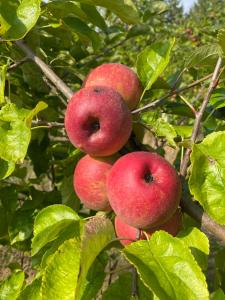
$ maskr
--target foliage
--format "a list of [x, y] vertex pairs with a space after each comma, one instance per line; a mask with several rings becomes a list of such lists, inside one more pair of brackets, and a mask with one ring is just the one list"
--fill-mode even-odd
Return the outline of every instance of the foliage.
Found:
[[[0, 203], [0, 244], [7, 245], [31, 256], [36, 274], [31, 283], [26, 283], [23, 267], [12, 270], [11, 275], [0, 283], [0, 299], [36, 300], [45, 299], [91, 300], [100, 295], [104, 299], [131, 299], [133, 276], [129, 269], [135, 267], [138, 273], [137, 286], [140, 299], [224, 299], [225, 285], [224, 246], [217, 242], [213, 253], [210, 249], [208, 237], [196, 225], [192, 219], [185, 214], [184, 227], [176, 238], [158, 230], [149, 240], [134, 242], [122, 250], [115, 238], [111, 215], [97, 214], [83, 207], [73, 189], [73, 171], [83, 153], [70, 144], [65, 134], [63, 123], [66, 101], [65, 97], [30, 58], [25, 55], [18, 41], [23, 38], [28, 47], [58, 75], [72, 91], [76, 91], [81, 87], [85, 77], [92, 68], [105, 62], [120, 62], [136, 69], [144, 88], [140, 107], [150, 103], [152, 108], [134, 117], [134, 139], [121, 152], [133, 151], [132, 145], [157, 152], [168, 157], [168, 152], [175, 155], [170, 159], [178, 170], [182, 163], [186, 148], [191, 149], [191, 164], [184, 182], [184, 197], [196, 200], [213, 220], [225, 226], [224, 188], [225, 184], [224, 164], [225, 142], [225, 85], [223, 68], [202, 118], [196, 142], [190, 139], [198, 110], [207, 91], [210, 79], [204, 80], [202, 86], [189, 84], [213, 72], [218, 57], [222, 57], [224, 66], [225, 47], [224, 0], [199, 0], [188, 15], [184, 14], [177, 0], [152, 1], [144, 0], [81, 0], [52, 0], [48, 1], [32, 0], [3, 0], [0, 4]], [[129, 268], [111, 278], [111, 262], [121, 256], [129, 263]], [[209, 254], [215, 258], [215, 277], [208, 279], [207, 273]], [[164, 102], [154, 105], [154, 101], [162, 98]], [[152, 140], [149, 144], [149, 131]]]

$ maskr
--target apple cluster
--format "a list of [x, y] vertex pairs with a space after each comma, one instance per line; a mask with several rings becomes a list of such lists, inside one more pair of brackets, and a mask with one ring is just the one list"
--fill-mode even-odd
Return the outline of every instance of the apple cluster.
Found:
[[127, 245], [136, 239], [137, 231], [141, 239], [146, 239], [156, 230], [165, 230], [175, 236], [181, 227], [181, 213], [178, 207], [181, 195], [181, 183], [178, 175], [174, 168], [162, 157], [154, 153], [139, 151], [120, 156], [117, 152], [128, 142], [132, 129], [132, 119], [131, 112], [138, 104], [143, 90], [137, 75], [125, 65], [113, 63], [101, 65], [90, 72], [81, 89], [74, 94], [68, 104], [65, 116], [65, 126], [67, 134], [72, 144], [86, 153], [76, 166], [74, 173], [74, 188], [76, 193], [85, 207], [97, 211], [114, 211], [116, 215], [115, 220], [115, 230], [123, 245]]

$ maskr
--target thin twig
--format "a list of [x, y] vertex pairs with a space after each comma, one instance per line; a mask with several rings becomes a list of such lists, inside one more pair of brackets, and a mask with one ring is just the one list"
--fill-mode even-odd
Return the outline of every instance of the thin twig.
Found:
[[210, 74], [200, 79], [195, 81], [188, 85], [178, 89], [175, 89], [169, 92], [160, 98], [140, 108], [133, 110], [132, 113], [133, 114], [139, 113], [145, 111], [149, 109], [161, 105], [163, 101], [172, 96], [178, 94], [195, 86], [209, 79], [212, 75], [213, 74]]
[[63, 128], [64, 126], [64, 124], [63, 123], [55, 122], [50, 122], [38, 120], [36, 121], [37, 120], [33, 120], [32, 123], [33, 126], [44, 126], [48, 128]]
[[[209, 101], [211, 95], [217, 84], [219, 75], [222, 62], [222, 58], [219, 58], [215, 67], [213, 74], [211, 78], [210, 84], [199, 111], [196, 114], [196, 116], [194, 124], [191, 138], [191, 142], [195, 142], [197, 136], [199, 131], [202, 118], [207, 105]], [[181, 176], [185, 176], [186, 174], [187, 169], [190, 157], [191, 149], [187, 149], [181, 166], [180, 171]]]
[[7, 71], [11, 71], [14, 70], [14, 69], [28, 61], [30, 59], [28, 57], [24, 57], [24, 58], [18, 61], [17, 61], [13, 64], [9, 65], [9, 68], [8, 66]]
[[21, 49], [22, 49], [29, 59], [30, 59], [37, 64], [45, 75], [55, 86], [62, 94], [64, 94], [67, 99], [69, 99], [72, 97], [73, 93], [73, 91], [63, 82], [47, 64], [38, 57], [35, 54], [23, 41], [19, 40], [20, 41], [15, 41], [15, 44]]

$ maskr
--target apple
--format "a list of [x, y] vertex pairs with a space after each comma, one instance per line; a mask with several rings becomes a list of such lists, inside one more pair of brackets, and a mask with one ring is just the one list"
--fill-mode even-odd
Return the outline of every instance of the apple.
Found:
[[84, 82], [84, 87], [100, 85], [107, 86], [112, 88], [116, 91], [120, 93], [120, 94], [131, 110], [135, 108], [138, 104], [143, 90], [140, 81], [134, 71], [128, 67], [122, 64], [116, 63], [110, 63], [106, 64], [103, 64], [92, 70], [89, 74]]
[[[175, 213], [166, 223], [162, 225], [146, 231], [141, 230], [140, 235], [140, 239], [144, 241], [147, 237], [147, 235], [149, 239], [155, 231], [162, 230], [163, 230], [167, 232], [173, 236], [176, 236], [181, 228], [182, 224], [182, 215], [180, 209], [178, 209]], [[137, 235], [139, 229], [137, 229], [125, 223], [117, 216], [115, 218], [115, 229], [117, 237], [120, 239], [121, 244], [125, 246], [130, 244], [133, 242], [131, 241], [136, 241]], [[128, 237], [128, 240], [124, 239]]]
[[65, 115], [65, 128], [68, 136], [71, 142], [74, 146], [91, 155], [100, 157], [112, 155], [122, 148], [129, 138], [132, 128], [132, 120], [131, 113], [119, 94], [111, 88], [103, 86], [96, 86], [94, 87], [89, 87], [83, 88], [74, 94], [68, 104]]
[[82, 202], [87, 208], [98, 211], [110, 211], [111, 209], [108, 199], [106, 189], [106, 179], [107, 175], [118, 156], [107, 157], [101, 158], [94, 158], [88, 155], [86, 155], [80, 159], [75, 168], [74, 173], [74, 188], [76, 193]]
[[175, 212], [179, 204], [181, 196], [181, 183], [178, 175], [175, 169], [162, 157], [157, 154], [143, 151], [126, 154], [118, 159], [110, 171], [107, 178], [107, 191], [110, 204], [116, 215], [129, 225], [141, 229], [147, 229], [156, 227], [166, 222]]

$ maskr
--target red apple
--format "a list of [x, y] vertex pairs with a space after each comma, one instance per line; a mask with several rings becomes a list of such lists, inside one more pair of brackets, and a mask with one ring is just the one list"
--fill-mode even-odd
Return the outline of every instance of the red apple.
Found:
[[108, 199], [106, 189], [106, 178], [108, 173], [111, 168], [117, 157], [116, 156], [112, 157], [102, 158], [93, 158], [86, 154], [83, 158], [81, 158], [76, 166], [74, 173], [74, 188], [76, 193], [80, 199], [83, 204], [88, 208], [94, 210], [110, 211], [111, 209]]
[[121, 148], [122, 148], [127, 141], [131, 133], [132, 127], [132, 119], [131, 114], [127, 106], [122, 99], [119, 93], [108, 87], [97, 86], [95, 87], [88, 87], [80, 90], [74, 94], [67, 107], [65, 118], [65, 126], [69, 139], [76, 147], [93, 156], [108, 156], [117, 152]]
[[181, 183], [178, 175], [174, 168], [163, 158], [155, 153], [143, 152], [140, 151], [127, 154], [117, 160], [108, 175], [107, 182], [107, 189], [110, 205], [118, 217], [131, 226], [138, 228], [143, 228], [147, 229], [156, 227], [166, 222], [175, 212], [179, 203], [181, 195]]
[[126, 66], [122, 64], [116, 63], [107, 63], [109, 64], [104, 64], [92, 70], [87, 77], [84, 83], [84, 87], [92, 86], [101, 85], [110, 87], [121, 94], [122, 97], [127, 104], [130, 109], [134, 109], [137, 105], [140, 99], [143, 90], [140, 82], [137, 76], [133, 70]]
[[[140, 233], [140, 238], [141, 240], [145, 240], [147, 238], [146, 235], [150, 238], [152, 234], [156, 231], [161, 230], [163, 230], [167, 232], [173, 236], [176, 236], [181, 228], [182, 224], [182, 215], [180, 209], [177, 209], [177, 210], [173, 216], [164, 224], [160, 226], [150, 230], [145, 231], [145, 234], [142, 229]], [[132, 242], [136, 240], [137, 234], [138, 229], [127, 224], [123, 222], [120, 218], [116, 216], [115, 219], [115, 229], [117, 237], [121, 239], [120, 241], [124, 246], [127, 245], [131, 244]], [[129, 238], [128, 240], [122, 239], [124, 238]]]

